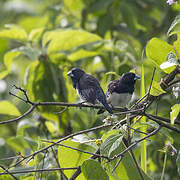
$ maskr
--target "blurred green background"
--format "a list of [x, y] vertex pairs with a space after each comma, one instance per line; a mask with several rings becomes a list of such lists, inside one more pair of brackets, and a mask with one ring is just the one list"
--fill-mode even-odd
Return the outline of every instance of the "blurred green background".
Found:
[[[54, 101], [74, 103], [80, 101], [75, 90], [73, 89], [71, 81], [66, 75], [69, 70], [74, 67], [80, 67], [97, 78], [105, 92], [109, 80], [116, 79], [124, 73], [128, 71], [133, 71], [141, 75], [142, 64], [144, 65], [145, 77], [145, 86], [147, 91], [150, 84], [154, 65], [145, 57], [145, 46], [151, 38], [156, 37], [171, 43], [166, 34], [172, 22], [179, 12], [180, 5], [176, 4], [169, 6], [165, 0], [54, 0], [2, 0], [0, 4], [0, 101], [8, 100], [17, 107], [14, 113], [2, 113], [0, 116], [1, 122], [17, 116], [19, 112], [24, 113], [30, 106], [16, 98], [9, 95], [8, 92], [11, 91], [23, 97], [23, 94], [18, 92], [12, 85], [16, 85], [26, 89], [30, 100], [35, 101]], [[55, 105], [50, 107], [40, 107], [34, 112], [16, 123], [4, 125], [0, 126], [1, 135], [0, 135], [0, 164], [8, 166], [14, 161], [11, 160], [5, 161], [1, 159], [7, 157], [13, 156], [17, 153], [27, 154], [28, 152], [23, 149], [23, 143], [16, 140], [17, 136], [29, 138], [36, 144], [34, 148], [41, 147], [42, 143], [38, 139], [49, 138], [58, 138], [77, 131], [87, 129], [98, 125], [103, 124], [104, 115], [97, 115], [96, 110], [84, 108], [70, 108], [61, 114], [55, 114], [64, 109]], [[164, 130], [148, 143], [148, 174], [155, 179], [160, 179], [163, 163], [164, 153], [157, 151], [163, 148], [167, 140], [175, 144], [177, 150], [180, 145], [179, 140], [180, 136], [165, 129]], [[179, 102], [180, 99], [178, 99], [171, 92], [161, 98], [158, 104], [158, 115], [166, 117], [170, 117], [171, 106]], [[179, 178], [174, 157], [169, 156], [168, 159], [165, 174], [165, 179], [175, 180]], [[158, 83], [166, 74], [161, 70], [157, 68], [154, 80], [155, 79]], [[135, 93], [131, 104], [140, 97], [140, 80], [136, 85]], [[100, 138], [105, 131], [98, 131], [89, 135], [90, 138]], [[157, 103], [154, 103], [149, 110], [150, 113], [155, 113]]]

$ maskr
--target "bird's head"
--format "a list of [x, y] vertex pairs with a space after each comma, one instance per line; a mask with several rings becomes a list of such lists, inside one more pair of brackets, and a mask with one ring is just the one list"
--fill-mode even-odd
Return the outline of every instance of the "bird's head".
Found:
[[82, 69], [78, 68], [74, 68], [70, 70], [67, 74], [70, 78], [71, 77], [73, 83], [73, 87], [76, 88], [76, 84], [79, 80], [85, 73]]
[[136, 74], [131, 72], [129, 72], [125, 73], [122, 77], [122, 81], [126, 82], [127, 83], [133, 83], [133, 85], [136, 81], [137, 80], [141, 78]]

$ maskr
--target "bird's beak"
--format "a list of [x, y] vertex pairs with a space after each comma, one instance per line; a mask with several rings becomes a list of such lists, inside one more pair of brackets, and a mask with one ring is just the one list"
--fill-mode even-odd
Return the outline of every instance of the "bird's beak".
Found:
[[74, 73], [73, 75], [72, 71], [70, 71], [66, 74], [70, 77], [74, 77]]
[[134, 78], [134, 80], [136, 80], [141, 79], [139, 78], [141, 77], [136, 74]]

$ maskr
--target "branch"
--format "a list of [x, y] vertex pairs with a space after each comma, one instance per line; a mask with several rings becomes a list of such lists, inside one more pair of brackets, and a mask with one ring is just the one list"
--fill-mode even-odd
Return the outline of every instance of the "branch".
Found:
[[35, 109], [37, 105], [32, 105], [29, 109], [29, 110], [25, 112], [25, 113], [20, 116], [16, 118], [5, 121], [0, 122], [0, 125], [5, 124], [16, 122], [23, 118], [29, 114]]
[[[109, 157], [107, 156], [105, 156], [93, 153], [86, 151], [80, 149], [65, 145], [58, 143], [55, 144], [57, 145], [68, 148], [74, 150], [84, 153], [92, 155], [97, 157], [104, 158], [109, 160]], [[54, 143], [54, 142], [46, 140], [40, 140], [43, 142]]]
[[[8, 174], [16, 180], [17, 180], [19, 179], [15, 177], [12, 172], [10, 172], [1, 165], [0, 166], [5, 172], [5, 174]], [[0, 174], [1, 176], [1, 172]]]
[[169, 124], [164, 123], [158, 119], [157, 119], [154, 117], [145, 113], [144, 115], [150, 119], [156, 122], [163, 127], [165, 127], [174, 131], [178, 133], [180, 133], [180, 129], [178, 129], [173, 126], [167, 125]]
[[[70, 168], [55, 168], [41, 169], [26, 170], [18, 171], [12, 171], [0, 173], [0, 177], [1, 175], [12, 174], [10, 175], [17, 174], [25, 173], [40, 172], [46, 172], [53, 171], [57, 171], [62, 170], [60, 171], [67, 170], [74, 170], [79, 168], [77, 167], [72, 167]], [[16, 179], [18, 180], [17, 177]]]
[[65, 137], [64, 137], [48, 146], [45, 147], [39, 150], [34, 152], [35, 153], [29, 154], [31, 155], [23, 156], [25, 157], [17, 162], [17, 163], [10, 167], [10, 168], [13, 167], [14, 167], [22, 162], [26, 159], [34, 157], [36, 155], [41, 152], [45, 151], [59, 143], [75, 136], [78, 135], [85, 133], [86, 133], [97, 130], [104, 128], [107, 128], [113, 126], [113, 124], [104, 124], [106, 125], [102, 125], [89, 129], [80, 131], [69, 135]]
[[[171, 122], [170, 119], [158, 116], [151, 114], [149, 114], [145, 113], [146, 116], [152, 117], [165, 122], [170, 123]], [[180, 122], [176, 120], [175, 119], [175, 124], [180, 125]]]

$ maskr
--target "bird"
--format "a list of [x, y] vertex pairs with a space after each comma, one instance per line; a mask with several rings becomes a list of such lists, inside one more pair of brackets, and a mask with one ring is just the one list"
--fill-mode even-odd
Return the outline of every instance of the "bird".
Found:
[[132, 72], [128, 72], [123, 75], [117, 80], [114, 80], [109, 83], [108, 86], [106, 93], [107, 101], [109, 104], [110, 102], [112, 106], [118, 106], [125, 107], [130, 101], [132, 97], [133, 92], [134, 92], [136, 80], [140, 79], [140, 77], [136, 74]]
[[79, 68], [73, 68], [66, 74], [71, 78], [73, 86], [76, 90], [80, 98], [83, 102], [81, 103], [85, 103], [85, 102], [89, 103], [94, 104], [97, 102], [103, 105], [106, 110], [111, 114], [113, 114], [112, 108], [108, 105], [106, 98], [106, 96], [103, 90], [100, 85], [99, 81], [93, 76], [89, 74], [85, 73], [86, 72]]
[[[127, 72], [118, 79], [116, 80], [111, 81], [108, 85], [106, 93], [106, 96], [108, 104], [111, 104], [112, 107], [116, 106], [125, 107], [125, 109], [127, 105], [130, 101], [132, 97], [133, 92], [134, 92], [136, 80], [140, 79], [140, 77], [136, 74], [131, 72]], [[104, 112], [103, 108], [98, 111], [98, 114], [100, 114]]]

